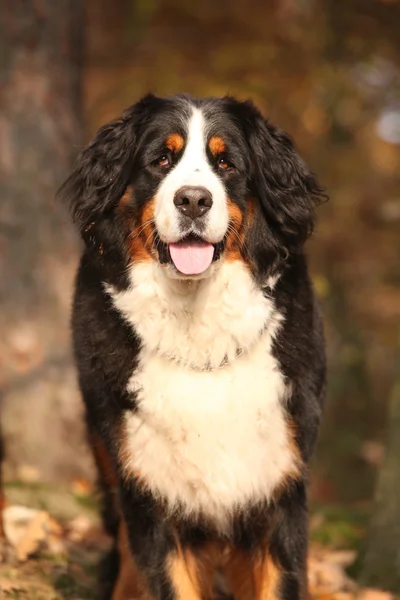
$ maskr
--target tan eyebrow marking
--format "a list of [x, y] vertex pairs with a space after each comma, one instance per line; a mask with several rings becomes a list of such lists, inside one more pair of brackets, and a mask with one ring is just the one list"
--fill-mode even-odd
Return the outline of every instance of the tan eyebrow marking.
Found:
[[183, 137], [179, 134], [178, 133], [174, 133], [169, 136], [166, 141], [166, 146], [171, 152], [176, 153], [180, 151], [183, 147], [184, 145], [184, 141]]
[[226, 147], [225, 143], [221, 137], [216, 136], [212, 136], [209, 141], [209, 148], [211, 152], [214, 156], [216, 156], [226, 151]]

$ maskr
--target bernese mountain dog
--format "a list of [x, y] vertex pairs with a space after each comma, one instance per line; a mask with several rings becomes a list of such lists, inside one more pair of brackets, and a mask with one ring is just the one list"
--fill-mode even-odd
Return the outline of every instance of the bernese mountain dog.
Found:
[[313, 228], [315, 208], [324, 198], [323, 191], [286, 134], [268, 122], [250, 101], [240, 102], [231, 97], [199, 99], [178, 95], [163, 99], [150, 94], [101, 129], [79, 157], [74, 171], [60, 191], [86, 244], [77, 278], [72, 322], [75, 353], [91, 444], [99, 473], [105, 525], [115, 544], [102, 568], [102, 596], [108, 600], [197, 600], [217, 597], [218, 587], [237, 600], [297, 600], [307, 596], [307, 473], [317, 434], [325, 385], [325, 355], [321, 320], [307, 269], [303, 245]]

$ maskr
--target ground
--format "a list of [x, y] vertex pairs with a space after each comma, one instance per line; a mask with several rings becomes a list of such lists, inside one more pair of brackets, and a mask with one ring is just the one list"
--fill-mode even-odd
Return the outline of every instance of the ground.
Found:
[[[96, 570], [99, 559], [110, 543], [103, 533], [98, 519], [96, 502], [91, 489], [83, 482], [76, 482], [71, 486], [63, 488], [53, 486], [10, 484], [7, 488], [8, 507], [6, 511], [6, 525], [13, 543], [14, 560], [0, 564], [0, 598], [19, 600], [95, 600]], [[368, 517], [368, 507], [358, 506], [350, 508], [313, 506], [311, 518], [311, 546], [309, 566], [310, 585], [314, 600], [390, 600], [394, 597], [382, 591], [358, 589], [352, 578], [357, 574], [360, 550]], [[17, 552], [19, 560], [14, 559]]]

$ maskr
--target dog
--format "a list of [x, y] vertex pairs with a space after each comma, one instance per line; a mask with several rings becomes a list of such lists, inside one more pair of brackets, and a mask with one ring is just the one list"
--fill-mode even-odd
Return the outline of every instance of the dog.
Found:
[[74, 349], [90, 439], [99, 474], [105, 526], [115, 543], [103, 568], [103, 598], [115, 600], [147, 599], [190, 600], [214, 597], [216, 581], [223, 581], [226, 593], [239, 600], [296, 600], [307, 596], [307, 475], [321, 417], [326, 375], [323, 329], [302, 246], [313, 230], [316, 206], [326, 198], [323, 190], [284, 132], [267, 121], [251, 101], [239, 101], [231, 97], [198, 99], [180, 95], [164, 98], [148, 95], [98, 131], [92, 142], [81, 152], [74, 171], [59, 191], [62, 201], [67, 203], [85, 244], [77, 278], [72, 321]]

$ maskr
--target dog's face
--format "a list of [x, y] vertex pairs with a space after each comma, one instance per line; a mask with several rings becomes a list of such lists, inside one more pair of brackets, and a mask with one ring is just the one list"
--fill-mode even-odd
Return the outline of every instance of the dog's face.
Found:
[[[204, 278], [212, 272], [211, 265], [219, 260], [229, 248], [229, 236], [239, 235], [241, 223], [237, 223], [238, 205], [244, 216], [247, 210], [246, 201], [247, 170], [249, 165], [244, 137], [240, 129], [216, 101], [197, 106], [181, 99], [163, 103], [154, 111], [140, 136], [136, 151], [129, 191], [132, 203], [139, 207], [139, 217], [135, 222], [133, 234], [139, 236], [134, 246], [133, 260], [143, 253], [142, 243], [155, 260], [161, 261], [168, 276], [183, 278]], [[147, 239], [140, 237], [140, 227], [147, 231]]]
[[131, 263], [146, 261], [158, 261], [168, 276], [175, 278], [203, 278], [209, 276], [224, 260], [241, 260], [247, 262], [255, 274], [261, 276], [272, 272], [282, 257], [298, 250], [312, 229], [315, 205], [321, 197], [321, 191], [315, 179], [295, 151], [289, 139], [284, 133], [269, 125], [251, 103], [227, 98], [196, 101], [180, 96], [164, 99], [148, 96], [125, 112], [121, 119], [104, 126], [78, 159], [77, 168], [61, 190], [72, 205], [73, 215], [89, 248], [110, 274], [113, 268], [124, 268]]

